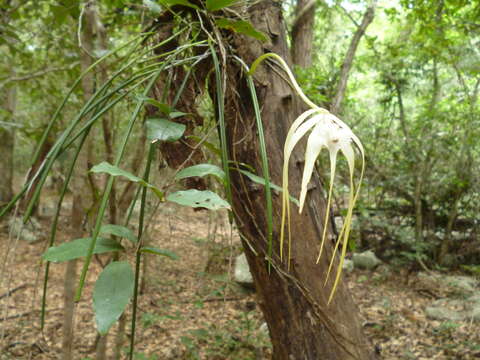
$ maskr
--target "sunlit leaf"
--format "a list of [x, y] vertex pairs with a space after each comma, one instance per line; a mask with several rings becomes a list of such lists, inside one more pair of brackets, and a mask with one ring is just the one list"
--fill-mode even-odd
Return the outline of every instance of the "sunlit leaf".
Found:
[[236, 21], [224, 18], [222, 18], [215, 21], [218, 27], [233, 31], [239, 33], [252, 37], [263, 42], [267, 41], [268, 37], [263, 33], [255, 29], [251, 23], [247, 21], [243, 20], [236, 20]]
[[137, 243], [137, 238], [130, 229], [124, 226], [119, 225], [115, 224], [106, 224], [101, 226], [100, 233], [107, 234], [109, 234], [117, 236], [121, 238], [124, 238], [128, 240], [133, 243]]
[[179, 256], [175, 253], [171, 251], [163, 249], [159, 249], [154, 247], [143, 247], [139, 250], [144, 253], [149, 253], [162, 256], [165, 256], [173, 260], [178, 260], [179, 258]]
[[95, 284], [93, 295], [93, 305], [97, 327], [100, 334], [105, 335], [113, 324], [116, 322], [125, 309], [133, 294], [134, 284], [134, 274], [128, 262], [112, 262], [103, 270]]
[[219, 197], [216, 193], [208, 190], [204, 191], [194, 190], [196, 189], [191, 189], [184, 191], [178, 191], [171, 194], [167, 196], [167, 200], [184, 206], [188, 206], [196, 208], [199, 207], [207, 208], [211, 210], [230, 209], [228, 202]]
[[225, 181], [225, 174], [223, 170], [216, 165], [208, 164], [200, 164], [188, 167], [178, 172], [175, 177], [177, 180], [195, 176], [202, 177], [209, 175], [212, 175], [217, 177], [223, 181]]
[[[82, 238], [67, 242], [55, 247], [51, 247], [43, 254], [42, 258], [47, 261], [56, 262], [60, 262], [67, 261], [83, 257], [87, 255], [91, 239], [90, 237], [86, 238]], [[106, 238], [98, 238], [93, 253], [96, 254], [111, 252], [121, 251], [125, 249], [116, 241]]]
[[146, 122], [147, 139], [152, 142], [157, 141], [165, 141], [172, 142], [180, 139], [186, 130], [186, 125], [159, 118], [149, 118]]

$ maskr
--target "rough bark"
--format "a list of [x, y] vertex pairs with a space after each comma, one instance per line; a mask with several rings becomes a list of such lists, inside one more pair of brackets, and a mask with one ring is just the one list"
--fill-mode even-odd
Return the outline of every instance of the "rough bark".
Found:
[[[292, 253], [290, 267], [279, 259], [279, 240], [281, 209], [281, 196], [277, 193], [273, 196], [274, 222], [274, 252], [270, 272], [266, 260], [267, 249], [266, 232], [267, 225], [265, 199], [263, 187], [253, 183], [234, 169], [232, 173], [233, 201], [232, 208], [254, 279], [259, 303], [268, 325], [273, 346], [273, 360], [360, 359], [375, 359], [373, 351], [362, 331], [356, 307], [344, 283], [340, 284], [332, 304], [327, 305], [333, 279], [323, 286], [334, 244], [330, 238], [321, 261], [316, 264], [323, 227], [325, 204], [319, 179], [314, 176], [308, 200], [302, 215], [297, 214], [294, 204], [291, 221], [292, 227]], [[271, 178], [274, 183], [281, 184], [283, 146], [289, 126], [303, 109], [279, 69], [272, 69], [276, 65], [268, 64], [259, 67], [255, 75], [255, 83], [262, 113]], [[229, 152], [232, 165], [244, 163], [255, 168], [260, 176], [262, 167], [251, 96], [246, 84], [245, 73], [237, 62], [224, 53], [220, 58], [226, 65], [225, 112]], [[255, 28], [267, 34], [271, 40], [262, 44], [254, 39], [227, 31], [223, 34], [231, 46], [219, 46], [225, 51], [230, 48], [249, 65], [265, 52], [274, 52], [289, 60], [281, 3], [273, 0], [265, 0], [254, 3], [247, 14]], [[298, 195], [301, 181], [302, 151], [297, 149], [293, 154], [290, 181], [292, 194]], [[211, 97], [215, 98], [215, 80], [210, 59], [196, 68], [198, 80], [211, 76], [208, 81]], [[165, 24], [159, 32], [159, 39], [165, 39], [168, 35], [168, 14], [158, 23]], [[181, 111], [195, 112], [186, 98]], [[213, 32], [220, 44], [222, 34]], [[185, 154], [174, 155], [185, 158]]]
[[[305, 212], [300, 216], [294, 209], [291, 220], [292, 230], [292, 252], [290, 268], [278, 258], [278, 239], [281, 211], [281, 199], [279, 195], [274, 196], [274, 263], [270, 273], [265, 260], [266, 248], [266, 234], [265, 203], [263, 189], [253, 184], [239, 174], [233, 172], [234, 191], [233, 208], [238, 227], [243, 236], [244, 247], [254, 279], [260, 304], [269, 328], [274, 352], [273, 359], [374, 359], [372, 350], [363, 333], [358, 316], [358, 310], [353, 302], [345, 284], [341, 283], [332, 304], [326, 305], [331, 286], [331, 280], [324, 288], [323, 284], [328, 267], [328, 260], [332, 253], [333, 243], [329, 241], [324, 255], [317, 265], [316, 261], [322, 230], [325, 207], [321, 184], [318, 178], [314, 178]], [[262, 110], [262, 120], [266, 135], [267, 153], [271, 155], [269, 161], [271, 178], [274, 183], [281, 184], [282, 153], [288, 127], [301, 110], [292, 91], [283, 79], [268, 67], [263, 65], [255, 75], [257, 91]], [[230, 71], [227, 92], [226, 118], [228, 122], [228, 133], [231, 144], [230, 155], [235, 163], [247, 163], [261, 172], [261, 163], [252, 107], [248, 100], [250, 96], [241, 72]], [[238, 38], [236, 44], [237, 53], [249, 64], [265, 51], [272, 51], [288, 59], [288, 52], [280, 7], [275, 1], [262, 1], [250, 9], [250, 18], [255, 27], [269, 35], [272, 42], [263, 45], [246, 38]], [[301, 150], [296, 150], [293, 155], [290, 180], [292, 194], [298, 194], [300, 186], [303, 155]]]
[[297, 3], [295, 12], [296, 16], [293, 24], [291, 33], [292, 37], [292, 60], [294, 64], [304, 68], [308, 67], [312, 65], [312, 52], [315, 18], [316, 0], [297, 0]]
[[363, 16], [361, 24], [358, 27], [351, 41], [341, 68], [339, 80], [335, 96], [331, 104], [330, 111], [335, 114], [340, 113], [343, 99], [344, 99], [350, 72], [353, 65], [354, 57], [361, 39], [365, 33], [366, 30], [373, 20], [376, 6], [376, 0], [372, 0]]

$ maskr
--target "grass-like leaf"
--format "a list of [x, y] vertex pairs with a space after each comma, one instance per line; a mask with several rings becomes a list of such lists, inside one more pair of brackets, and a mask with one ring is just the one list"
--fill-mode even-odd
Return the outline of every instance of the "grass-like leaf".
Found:
[[179, 256], [175, 253], [169, 250], [161, 249], [154, 247], [143, 247], [139, 250], [143, 253], [148, 253], [163, 256], [167, 257], [173, 260], [178, 260], [179, 258]]

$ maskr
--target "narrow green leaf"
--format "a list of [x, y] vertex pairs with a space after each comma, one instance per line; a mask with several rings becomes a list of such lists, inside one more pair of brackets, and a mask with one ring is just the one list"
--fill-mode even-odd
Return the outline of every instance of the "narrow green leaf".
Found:
[[204, 146], [213, 153], [218, 156], [221, 157], [221, 150], [216, 146], [213, 143], [206, 141], [198, 136], [192, 135], [186, 137], [193, 140], [199, 144], [201, 143], [202, 146]]
[[154, 106], [163, 113], [163, 114], [168, 116], [174, 109], [169, 106], [168, 104], [162, 103], [155, 99], [145, 96], [141, 95], [137, 95], [137, 99], [141, 100], [144, 102]]
[[124, 226], [119, 225], [115, 224], [107, 224], [102, 226], [100, 230], [100, 233], [107, 234], [111, 234], [128, 240], [133, 243], [137, 243], [137, 238], [130, 229]]
[[209, 175], [213, 175], [217, 177], [223, 181], [225, 181], [226, 177], [224, 171], [216, 165], [208, 164], [200, 164], [191, 166], [181, 170], [176, 174], [175, 179], [179, 180], [182, 179], [195, 176], [202, 177]]
[[185, 206], [195, 207], [202, 207], [207, 208], [211, 210], [216, 210], [224, 208], [226, 209], [230, 209], [228, 202], [219, 197], [216, 193], [208, 190], [204, 191], [194, 190], [196, 189], [191, 189], [184, 191], [178, 191], [171, 194], [167, 196], [166, 200]]
[[93, 295], [93, 305], [97, 327], [100, 334], [105, 335], [113, 324], [116, 322], [125, 309], [133, 294], [134, 280], [134, 274], [128, 262], [112, 262], [101, 273], [95, 285]]
[[[76, 259], [87, 255], [91, 239], [91, 237], [76, 239], [70, 242], [67, 242], [55, 247], [51, 247], [43, 254], [42, 258], [47, 261], [56, 262], [61, 262]], [[111, 252], [121, 251], [125, 249], [118, 243], [114, 240], [106, 238], [98, 238], [93, 253], [96, 254]]]
[[256, 30], [250, 22], [243, 20], [238, 20], [234, 21], [229, 19], [223, 18], [215, 20], [218, 27], [233, 31], [239, 33], [252, 37], [263, 42], [267, 41], [268, 37], [262, 32]]
[[178, 260], [179, 258], [179, 256], [175, 253], [171, 251], [162, 249], [160, 249], [153, 247], [143, 247], [139, 250], [144, 253], [149, 253], [158, 255], [165, 256], [173, 260]]
[[232, 5], [239, 1], [240, 0], [207, 0], [206, 3], [206, 7], [208, 11], [216, 11], [221, 9]]
[[193, 8], [199, 10], [199, 7], [191, 3], [187, 0], [159, 0], [159, 2], [163, 5], [167, 7], [170, 7], [176, 5], [181, 5]]
[[[248, 171], [244, 170], [237, 170], [241, 173], [246, 176], [252, 181], [261, 185], [265, 185], [265, 179]], [[276, 191], [281, 192], [284, 190], [279, 186], [271, 182], [270, 183], [270, 187]], [[292, 196], [290, 196], [290, 200], [298, 206], [299, 205], [299, 201], [295, 198]]]
[[187, 127], [183, 124], [177, 123], [164, 119], [158, 118], [149, 118], [146, 122], [147, 139], [152, 142], [159, 141], [167, 141], [172, 142], [177, 140], [181, 138], [185, 131]]
[[183, 112], [177, 111], [173, 111], [168, 114], [170, 119], [173, 119], [187, 115], [189, 114]]

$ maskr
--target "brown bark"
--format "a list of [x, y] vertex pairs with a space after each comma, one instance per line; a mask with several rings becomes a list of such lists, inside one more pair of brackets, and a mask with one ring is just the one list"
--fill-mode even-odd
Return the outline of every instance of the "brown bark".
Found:
[[[292, 231], [292, 252], [290, 269], [278, 257], [281, 204], [280, 196], [274, 196], [274, 263], [270, 273], [265, 259], [266, 249], [266, 236], [265, 201], [263, 191], [234, 171], [233, 176], [234, 191], [233, 208], [238, 227], [243, 236], [244, 247], [257, 289], [259, 301], [270, 331], [275, 359], [370, 359], [375, 358], [363, 333], [358, 316], [358, 310], [353, 302], [345, 284], [341, 283], [331, 304], [327, 305], [331, 284], [323, 285], [334, 243], [328, 242], [326, 251], [319, 264], [316, 264], [325, 206], [319, 179], [314, 179], [307, 206], [301, 216], [293, 209], [291, 221]], [[266, 137], [266, 143], [272, 182], [281, 183], [282, 156], [284, 143], [289, 126], [301, 110], [291, 89], [285, 81], [266, 65], [258, 69], [255, 77], [258, 95], [262, 110], [262, 119]], [[246, 163], [257, 169], [261, 169], [258, 141], [255, 135], [255, 122], [252, 105], [247, 102], [250, 96], [241, 73], [231, 71], [226, 92], [226, 118], [228, 122], [228, 133], [231, 144], [231, 156], [235, 163]], [[272, 1], [263, 1], [251, 8], [251, 20], [255, 27], [270, 35], [271, 43], [261, 45], [246, 38], [239, 39], [237, 45], [239, 56], [249, 63], [266, 51], [272, 51], [288, 59], [288, 51], [280, 8]], [[292, 193], [298, 194], [301, 182], [302, 150], [296, 150], [293, 155], [290, 181]]]
[[335, 114], [341, 113], [341, 107], [343, 99], [344, 99], [350, 72], [353, 65], [354, 57], [361, 39], [363, 36], [367, 28], [373, 20], [376, 6], [376, 0], [372, 0], [363, 16], [361, 24], [358, 27], [351, 41], [341, 68], [340, 77], [335, 96], [331, 104], [330, 111]]
[[[274, 251], [270, 272], [266, 261], [267, 251], [266, 231], [267, 225], [264, 189], [253, 183], [234, 169], [232, 173], [233, 202], [232, 206], [237, 226], [242, 235], [242, 240], [255, 283], [259, 303], [268, 325], [273, 346], [273, 360], [360, 359], [375, 359], [374, 354], [361, 328], [357, 309], [344, 283], [340, 283], [334, 300], [327, 306], [333, 279], [324, 287], [325, 276], [333, 250], [333, 242], [329, 240], [320, 264], [316, 264], [325, 210], [325, 200], [322, 196], [321, 183], [315, 174], [303, 215], [298, 214], [294, 205], [291, 221], [292, 227], [292, 252], [290, 268], [279, 259], [279, 240], [281, 209], [281, 197], [274, 193], [273, 200], [274, 232], [273, 237]], [[271, 178], [274, 183], [280, 184], [283, 162], [283, 146], [289, 126], [302, 110], [294, 93], [278, 69], [263, 65], [257, 69], [255, 76], [256, 88], [262, 114]], [[233, 165], [243, 163], [253, 167], [261, 175], [261, 160], [251, 97], [246, 83], [245, 72], [236, 61], [226, 56], [220, 56], [226, 65], [225, 109], [229, 155]], [[249, 10], [250, 21], [254, 27], [268, 35], [271, 40], [263, 44], [246, 36], [228, 33], [229, 44], [236, 55], [249, 64], [266, 52], [274, 52], [289, 60], [289, 50], [287, 46], [281, 6], [275, 0], [264, 0], [255, 3]], [[290, 181], [292, 194], [299, 194], [303, 151], [299, 149], [293, 153]], [[215, 80], [210, 60], [196, 67], [196, 79], [202, 79], [211, 76], [208, 82], [211, 96], [215, 98]], [[196, 111], [190, 106], [188, 97], [180, 110], [187, 112]], [[164, 25], [159, 38], [163, 39], [169, 34]], [[185, 154], [176, 153], [178, 157], [185, 158]]]
[[316, 1], [314, 0], [297, 0], [297, 4], [295, 12], [296, 16], [292, 28], [292, 52], [292, 60], [294, 64], [304, 68], [312, 65], [312, 50], [314, 33]]

